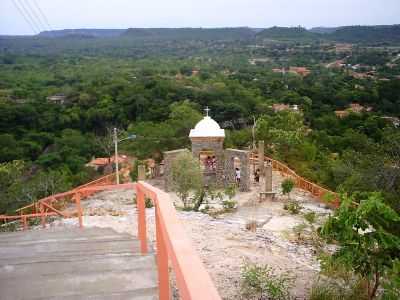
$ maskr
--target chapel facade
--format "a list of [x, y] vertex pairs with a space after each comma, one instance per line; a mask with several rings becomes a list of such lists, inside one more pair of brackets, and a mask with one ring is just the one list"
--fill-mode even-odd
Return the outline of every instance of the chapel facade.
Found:
[[[239, 169], [240, 177], [240, 181], [238, 185], [240, 191], [248, 191], [250, 188], [250, 151], [233, 149], [224, 149], [225, 130], [220, 127], [218, 123], [209, 116], [209, 109], [205, 108], [206, 116], [203, 117], [190, 132], [189, 137], [191, 141], [191, 152], [194, 157], [199, 160], [203, 173], [204, 186], [209, 186], [213, 185], [220, 188], [226, 187], [230, 184], [236, 184], [236, 173]], [[171, 151], [164, 152], [164, 177], [165, 189], [168, 191], [172, 189], [171, 166], [173, 161], [180, 153], [190, 151], [187, 149], [180, 149]]]

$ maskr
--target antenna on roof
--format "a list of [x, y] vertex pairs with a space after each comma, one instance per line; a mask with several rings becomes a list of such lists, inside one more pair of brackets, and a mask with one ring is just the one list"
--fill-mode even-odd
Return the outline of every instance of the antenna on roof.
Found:
[[207, 118], [209, 116], [209, 112], [210, 110], [208, 106], [207, 105], [205, 109], [203, 109], [207, 112], [206, 113]]

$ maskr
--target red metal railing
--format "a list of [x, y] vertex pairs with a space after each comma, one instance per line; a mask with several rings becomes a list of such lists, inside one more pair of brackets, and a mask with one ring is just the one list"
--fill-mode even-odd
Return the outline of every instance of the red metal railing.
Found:
[[[293, 179], [295, 183], [296, 187], [305, 190], [309, 192], [320, 200], [329, 205], [336, 207], [338, 207], [340, 203], [339, 200], [339, 195], [336, 193], [320, 186], [300, 176], [294, 171], [284, 164], [279, 161], [273, 159], [265, 156], [265, 161], [272, 165], [273, 169], [280, 172], [282, 175], [287, 176]], [[251, 159], [257, 161], [257, 155], [253, 154]], [[327, 202], [327, 197], [330, 198], [330, 202]]]
[[141, 250], [144, 255], [148, 251], [146, 227], [146, 222], [145, 197], [150, 198], [155, 206], [156, 226], [156, 240], [159, 287], [159, 300], [169, 300], [171, 294], [169, 280], [169, 272], [168, 267], [170, 261], [173, 271], [175, 272], [177, 285], [181, 299], [186, 300], [217, 300], [221, 299], [211, 279], [186, 235], [178, 218], [172, 202], [168, 195], [164, 192], [144, 182], [136, 183], [138, 218], [138, 234], [141, 244]]
[[[78, 216], [80, 228], [82, 225], [82, 211], [80, 201], [96, 192], [96, 189], [87, 189], [90, 187], [97, 187], [112, 184], [115, 179], [115, 173], [111, 174], [77, 187], [74, 189], [67, 192], [61, 193], [43, 198], [29, 205], [23, 207], [15, 211], [20, 215], [7, 216], [9, 215], [0, 215], [0, 221], [6, 223], [10, 221], [20, 221], [24, 230], [28, 229], [29, 219], [33, 219], [40, 218], [42, 226], [45, 227], [47, 216], [61, 216], [67, 218]], [[76, 206], [76, 210], [71, 212], [64, 212], [52, 206], [62, 200], [65, 200], [74, 202]]]
[[[104, 190], [108, 190], [134, 188], [136, 191], [138, 218], [138, 237], [140, 241], [140, 247], [142, 255], [148, 253], [146, 222], [145, 196], [150, 198], [154, 204], [155, 210], [156, 236], [156, 247], [159, 285], [159, 300], [169, 300], [171, 296], [169, 275], [169, 263], [176, 276], [176, 281], [181, 299], [186, 300], [219, 300], [221, 299], [210, 277], [188, 238], [177, 216], [176, 211], [168, 194], [144, 182], [135, 183], [128, 183], [117, 185], [94, 185], [88, 184], [78, 189], [52, 196], [49, 204], [45, 202], [40, 202], [40, 213], [29, 214], [14, 216], [0, 216], [0, 220], [9, 220], [21, 219], [24, 229], [27, 229], [27, 219], [40, 217], [42, 220], [42, 225], [45, 225], [45, 217], [50, 216], [61, 215], [65, 217], [72, 217], [74, 213], [66, 213], [55, 209], [50, 205], [52, 201], [56, 201], [61, 197], [71, 197], [75, 200], [76, 206], [76, 214], [78, 218], [80, 227], [83, 228], [83, 214], [80, 202], [82, 195], [87, 195]], [[46, 211], [45, 208], [49, 208], [55, 211]]]

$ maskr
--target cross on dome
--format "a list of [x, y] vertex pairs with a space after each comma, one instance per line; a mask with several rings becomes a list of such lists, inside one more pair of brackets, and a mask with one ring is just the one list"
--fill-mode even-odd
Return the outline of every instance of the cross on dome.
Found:
[[204, 116], [202, 120], [197, 123], [194, 129], [191, 130], [189, 136], [190, 138], [205, 137], [220, 137], [224, 138], [225, 136], [224, 129], [221, 129], [218, 123], [209, 116], [209, 112], [210, 110], [208, 106], [203, 110], [206, 112], [206, 116]]
[[209, 112], [210, 110], [208, 106], [205, 106], [207, 107], [203, 110], [206, 112], [206, 116], [208, 117], [209, 116]]

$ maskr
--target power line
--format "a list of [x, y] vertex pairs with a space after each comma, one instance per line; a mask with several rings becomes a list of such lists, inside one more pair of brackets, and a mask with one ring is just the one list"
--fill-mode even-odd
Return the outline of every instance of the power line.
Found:
[[34, 0], [32, 1], [34, 5], [39, 12], [47, 26], [51, 31], [52, 29], [52, 28], [48, 20], [48, 19], [39, 5], [36, 1], [37, 0]]
[[24, 1], [25, 4], [28, 9], [32, 14], [32, 15], [39, 25], [40, 27], [40, 29], [44, 29], [45, 31], [45, 25], [42, 20], [40, 16], [37, 13], [35, 9], [34, 10], [28, 0], [22, 0], [20, 1]]
[[23, 12], [21, 8], [17, 5], [17, 0], [12, 0], [12, 1], [14, 5], [17, 9], [20, 14], [24, 19], [29, 26], [30, 28], [33, 32], [35, 34], [37, 33], [35, 28], [31, 22]]
[[37, 25], [36, 21], [32, 16], [29, 10], [26, 8], [24, 3], [23, 0], [15, 0], [21, 7], [22, 9], [36, 29], [37, 32], [40, 32], [41, 30], [40, 26]]

